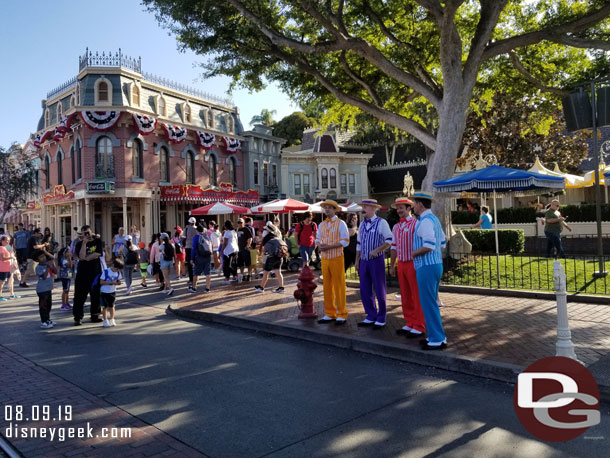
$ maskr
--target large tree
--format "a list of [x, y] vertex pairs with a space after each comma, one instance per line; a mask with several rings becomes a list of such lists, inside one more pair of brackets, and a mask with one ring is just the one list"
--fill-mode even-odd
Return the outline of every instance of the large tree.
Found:
[[301, 144], [304, 130], [311, 127], [316, 123], [315, 119], [308, 117], [303, 112], [295, 112], [283, 118], [273, 125], [273, 135], [286, 139], [286, 144], [283, 146], [291, 146]]
[[21, 207], [25, 202], [26, 196], [35, 190], [36, 178], [36, 172], [32, 157], [27, 155], [19, 144], [14, 144], [6, 150], [0, 146], [0, 183], [3, 183], [0, 187], [0, 222], [2, 222], [7, 214], [11, 209]]
[[451, 176], [460, 147], [470, 105], [478, 90], [510, 86], [515, 92], [550, 91], [557, 97], [563, 94], [562, 89], [582, 77], [598, 76], [598, 72], [607, 70], [605, 51], [610, 50], [610, 3], [605, 0], [542, 0], [525, 2], [514, 0], [234, 0], [143, 0], [158, 18], [175, 32], [181, 45], [211, 58], [205, 66], [208, 76], [223, 74], [231, 77], [235, 83], [255, 90], [263, 87], [265, 79], [274, 81], [301, 104], [320, 98], [336, 100], [330, 111], [333, 116], [352, 116], [364, 112], [415, 137], [429, 148], [428, 171], [423, 187], [430, 190], [433, 181]]
[[251, 120], [249, 124], [251, 125], [256, 124], [262, 124], [266, 126], [272, 126], [274, 123], [273, 116], [276, 114], [276, 110], [262, 109], [260, 115], [254, 115]]

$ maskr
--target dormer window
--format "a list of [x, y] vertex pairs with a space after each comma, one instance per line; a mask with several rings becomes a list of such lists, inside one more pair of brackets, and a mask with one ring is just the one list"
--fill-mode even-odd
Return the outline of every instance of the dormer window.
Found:
[[214, 128], [214, 114], [212, 110], [213, 109], [209, 109], [207, 113], [207, 118], [208, 116], [207, 123], [207, 127], [210, 128]]
[[191, 109], [189, 105], [188, 104], [184, 104], [184, 122], [189, 123], [191, 122]]
[[108, 93], [108, 85], [106, 82], [102, 81], [98, 86], [98, 101], [103, 102], [108, 102], [109, 98]]
[[49, 127], [50, 125], [50, 112], [48, 108], [45, 111], [44, 118], [45, 116], [45, 128]]
[[61, 122], [62, 112], [62, 105], [60, 100], [57, 105], [57, 122]]
[[232, 116], [231, 115], [227, 115], [227, 119], [226, 126], [229, 134], [234, 132], [234, 121]]
[[140, 91], [139, 87], [134, 84], [132, 87], [132, 105], [135, 106], [139, 106], [140, 104]]
[[95, 104], [97, 105], [108, 106], [112, 104], [112, 97], [111, 99], [112, 91], [112, 85], [110, 81], [103, 76], [96, 81], [94, 90], [95, 94]]
[[166, 108], [165, 101], [163, 97], [159, 96], [158, 99], [158, 114], [161, 116], [166, 117]]

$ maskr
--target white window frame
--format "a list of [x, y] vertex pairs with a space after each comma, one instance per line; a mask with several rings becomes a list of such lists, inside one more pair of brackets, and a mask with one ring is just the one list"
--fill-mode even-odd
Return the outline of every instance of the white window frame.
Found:
[[301, 175], [299, 174], [294, 174], [293, 177], [293, 186], [294, 196], [298, 196], [302, 195], [302, 184]]
[[[113, 87], [111, 81], [103, 76], [95, 80], [94, 91], [94, 98], [96, 106], [112, 106], [113, 92]], [[100, 100], [99, 95], [99, 87], [102, 82], [106, 83], [108, 88], [108, 100], [104, 101]]]
[[[352, 173], [348, 175], [348, 190], [351, 195], [355, 195], [356, 191], [356, 175]], [[352, 187], [353, 184], [353, 189]]]

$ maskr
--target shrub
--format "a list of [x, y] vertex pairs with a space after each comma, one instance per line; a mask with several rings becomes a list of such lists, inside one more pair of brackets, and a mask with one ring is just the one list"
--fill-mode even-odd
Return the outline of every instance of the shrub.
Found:
[[[472, 252], [495, 253], [495, 231], [489, 230], [472, 229], [472, 230], [462, 230], [467, 240], [472, 244]], [[499, 229], [498, 233], [499, 249], [500, 253], [520, 253], [524, 251], [525, 238], [523, 230], [519, 229]]]
[[[532, 207], [516, 207], [512, 208], [499, 209], [497, 213], [499, 223], [536, 223], [536, 209]], [[596, 215], [595, 204], [582, 204], [580, 205], [565, 205], [561, 206], [560, 210], [563, 216], [567, 216], [570, 222], [585, 222], [596, 221]], [[480, 216], [478, 213], [471, 213], [464, 211], [452, 211], [452, 224], [473, 224], [477, 222]], [[602, 216], [602, 221], [610, 221], [610, 204], [601, 204]], [[493, 210], [490, 212], [493, 217]]]

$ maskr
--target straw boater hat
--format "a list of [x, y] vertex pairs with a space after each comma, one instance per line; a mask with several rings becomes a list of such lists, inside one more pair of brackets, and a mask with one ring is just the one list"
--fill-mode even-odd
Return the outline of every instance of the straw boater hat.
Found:
[[395, 202], [390, 206], [395, 209], [396, 209], [398, 204], [407, 205], [413, 207], [414, 203], [409, 199], [405, 197], [400, 197], [395, 200]]
[[411, 197], [413, 199], [423, 199], [433, 201], [436, 199], [432, 196], [432, 194], [425, 192], [416, 192], [418, 193], [414, 193]]
[[383, 206], [379, 204], [378, 204], [377, 200], [373, 199], [363, 199], [361, 203], [360, 201], [360, 206], [366, 205], [371, 206], [378, 208], [380, 208]]
[[328, 200], [328, 199], [320, 203], [320, 206], [328, 205], [333, 207], [337, 210], [340, 210], [340, 208], [337, 202], [333, 200]]

